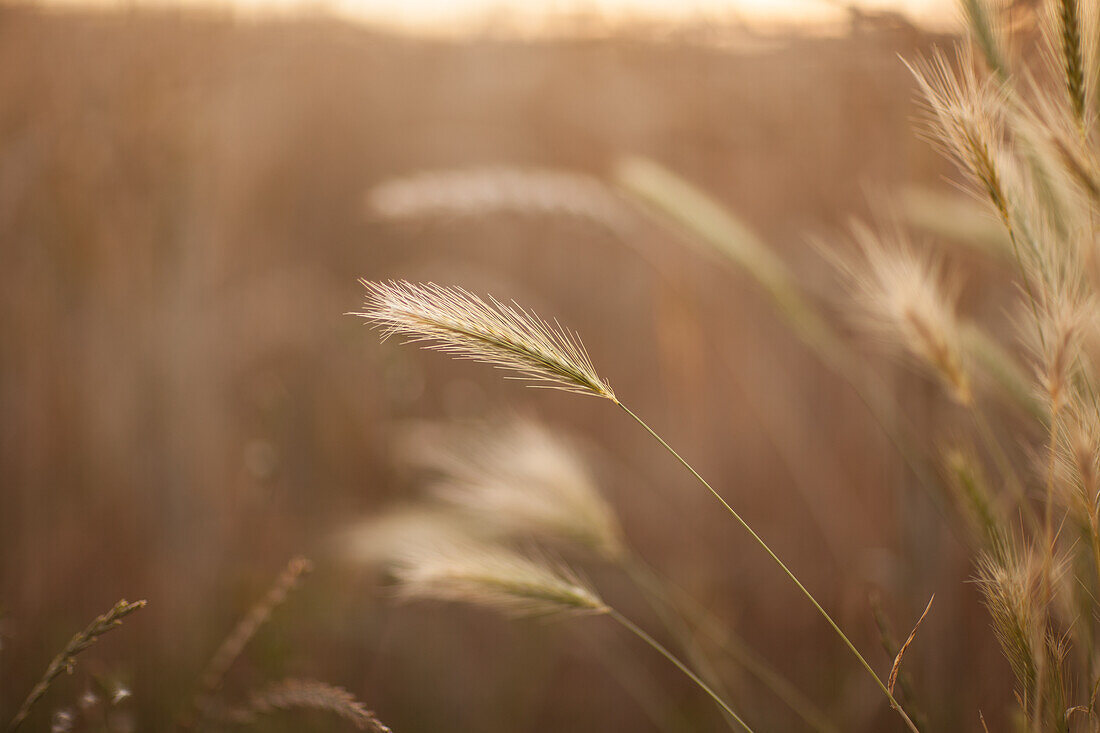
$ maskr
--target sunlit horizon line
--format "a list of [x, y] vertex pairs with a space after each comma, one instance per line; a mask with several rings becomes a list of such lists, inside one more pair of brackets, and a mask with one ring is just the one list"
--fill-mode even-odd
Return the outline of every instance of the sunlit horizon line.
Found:
[[488, 28], [508, 33], [539, 35], [559, 31], [578, 31], [578, 21], [587, 21], [606, 29], [639, 23], [749, 23], [754, 27], [828, 26], [846, 22], [853, 6], [866, 11], [897, 12], [913, 22], [942, 27], [955, 22], [952, 0], [718, 0], [455, 0], [405, 0], [399, 4], [389, 0], [45, 0], [44, 4], [65, 7], [92, 7], [107, 10], [137, 8], [180, 8], [230, 13], [236, 17], [252, 18], [325, 15], [403, 32], [455, 35]]

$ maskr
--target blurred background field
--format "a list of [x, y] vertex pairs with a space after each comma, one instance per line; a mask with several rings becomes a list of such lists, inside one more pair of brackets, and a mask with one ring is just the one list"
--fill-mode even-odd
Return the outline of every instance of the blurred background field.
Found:
[[[130, 686], [136, 730], [167, 728], [191, 696], [199, 671], [233, 625], [295, 553], [311, 557], [317, 568], [254, 641], [227, 680], [232, 691], [287, 676], [322, 677], [362, 697], [395, 731], [655, 730], [629, 689], [707, 731], [722, 725], [711, 704], [658, 659], [598, 619], [551, 623], [506, 621], [474, 610], [393, 603], [375, 575], [334, 556], [331, 538], [352, 522], [417, 495], [414, 483], [393, 461], [393, 439], [409, 420], [469, 419], [519, 412], [578, 438], [638, 552], [730, 624], [836, 720], [866, 731], [900, 727], [839, 645], [742, 533], [621, 415], [591, 400], [523, 388], [488, 370], [379, 340], [352, 317], [364, 295], [355, 278], [431, 280], [518, 301], [579, 331], [603, 375], [753, 521], [882, 670], [888, 670], [867, 599], [876, 593], [899, 629], [908, 629], [933, 591], [938, 602], [907, 665], [939, 730], [975, 729], [977, 708], [997, 722], [1011, 699], [1009, 675], [969, 577], [968, 557], [933, 504], [915, 488], [859, 399], [787, 332], [750, 280], [670, 231], [640, 220], [630, 241], [581, 220], [511, 215], [393, 225], [368, 215], [364, 196], [372, 184], [419, 170], [481, 165], [542, 166], [607, 177], [622, 155], [646, 155], [712, 192], [775, 249], [824, 304], [836, 303], [837, 286], [809, 239], [832, 238], [882, 193], [917, 184], [945, 190], [947, 167], [913, 132], [914, 82], [900, 61], [952, 40], [890, 14], [852, 11], [840, 30], [638, 26], [595, 37], [416, 37], [319, 16], [236, 19], [228, 13], [132, 8], [107, 11], [0, 5], [0, 238], [6, 281], [0, 296], [0, 711], [13, 711], [64, 641], [119, 598], [147, 598], [150, 605], [97, 645], [47, 697], [32, 722], [44, 730], [51, 711], [73, 703], [91, 673], [116, 676]], [[722, 666], [734, 694], [764, 730], [794, 730], [801, 724], [734, 665]], [[939, 408], [929, 382], [883, 363], [916, 424]], [[647, 610], [610, 568], [585, 571], [644, 621]], [[308, 717], [308, 730], [339, 722]]]

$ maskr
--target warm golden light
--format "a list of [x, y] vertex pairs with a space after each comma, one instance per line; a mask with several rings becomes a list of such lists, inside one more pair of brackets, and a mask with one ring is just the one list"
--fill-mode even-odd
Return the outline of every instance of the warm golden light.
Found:
[[[919, 22], [940, 24], [952, 19], [952, 0], [857, 0], [850, 2], [835, 0], [404, 0], [397, 4], [390, 0], [137, 0], [138, 4], [191, 6], [225, 8], [248, 15], [258, 13], [322, 12], [379, 25], [417, 32], [451, 33], [479, 25], [489, 18], [495, 26], [528, 32], [557, 27], [561, 22], [582, 17], [603, 20], [612, 24], [626, 20], [677, 22], [742, 20], [753, 22], [793, 24], [842, 22], [849, 14], [851, 5], [870, 11], [897, 12]], [[53, 0], [61, 4], [133, 5], [135, 0]]]

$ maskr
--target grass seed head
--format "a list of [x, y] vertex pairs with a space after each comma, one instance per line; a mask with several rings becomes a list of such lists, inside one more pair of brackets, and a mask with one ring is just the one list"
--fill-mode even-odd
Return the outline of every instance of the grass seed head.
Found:
[[366, 319], [382, 329], [383, 340], [394, 335], [406, 336], [409, 343], [422, 343], [425, 347], [493, 365], [516, 373], [534, 385], [600, 397], [617, 402], [611, 387], [597, 374], [585, 349], [577, 337], [556, 324], [552, 325], [515, 304], [509, 306], [490, 298], [488, 302], [460, 288], [447, 288], [430, 283], [414, 284], [405, 281], [373, 282], [362, 280], [369, 293], [364, 311], [350, 314]]
[[599, 596], [574, 573], [561, 564], [526, 556], [500, 546], [470, 542], [448, 546], [437, 544], [426, 545], [417, 551], [407, 553], [394, 569], [401, 596], [408, 599], [431, 599], [477, 605], [520, 616], [544, 616], [568, 613], [605, 613], [608, 609]]

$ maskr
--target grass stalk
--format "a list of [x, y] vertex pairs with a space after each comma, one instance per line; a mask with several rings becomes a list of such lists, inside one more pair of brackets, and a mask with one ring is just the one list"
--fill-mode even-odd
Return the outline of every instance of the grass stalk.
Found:
[[[639, 559], [633, 559], [628, 568], [628, 573], [672, 633], [686, 633], [686, 624], [693, 624], [707, 639], [784, 703], [811, 728], [819, 733], [840, 733], [823, 711], [791, 683], [786, 677], [750, 648], [743, 640], [714, 618], [706, 607], [696, 601], [679, 587], [659, 577], [655, 571]], [[700, 663], [692, 659], [695, 665], [705, 672]]]
[[729, 704], [693, 671], [669, 650], [641, 628], [613, 608], [609, 607], [606, 612], [607, 615], [647, 644], [670, 662], [713, 699], [723, 711], [741, 726], [747, 733], [753, 733], [752, 728], [731, 708]]
[[849, 638], [799, 579], [771, 548], [724, 498], [686, 460], [646, 423], [624, 404], [614, 400], [622, 409], [654, 438], [675, 458], [716, 498], [782, 570], [816, 609], [872, 678], [887, 698], [892, 708], [897, 711], [912, 733], [921, 733], [889, 689]]

